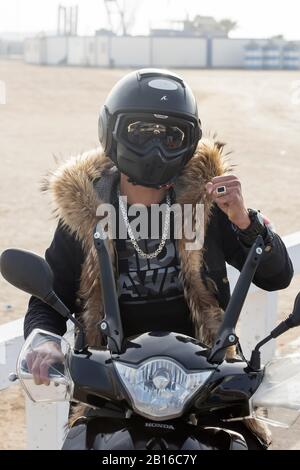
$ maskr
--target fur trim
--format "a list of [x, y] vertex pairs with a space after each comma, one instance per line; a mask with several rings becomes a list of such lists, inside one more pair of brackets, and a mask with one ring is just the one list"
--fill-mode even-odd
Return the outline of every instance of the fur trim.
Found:
[[[54, 210], [54, 214], [70, 232], [81, 242], [85, 256], [85, 261], [82, 266], [81, 280], [79, 294], [84, 302], [84, 311], [83, 316], [88, 344], [92, 347], [99, 347], [102, 341], [98, 324], [103, 315], [102, 297], [98, 269], [97, 253], [94, 247], [93, 234], [94, 229], [99, 219], [96, 215], [98, 205], [104, 202], [99, 197], [94, 188], [94, 181], [110, 171], [113, 165], [111, 161], [103, 155], [101, 149], [96, 149], [70, 159], [62, 166], [48, 176], [43, 182], [42, 189], [51, 193]], [[114, 250], [112, 241], [109, 242], [113, 263], [114, 261]]]
[[[42, 191], [48, 191], [51, 193], [54, 210], [54, 215], [63, 222], [64, 226], [80, 240], [84, 241], [86, 237], [85, 229], [87, 224], [94, 220], [97, 208], [99, 203], [99, 199], [93, 187], [93, 181], [98, 178], [108, 169], [112, 167], [112, 163], [108, 158], [104, 156], [100, 148], [98, 148], [75, 157], [72, 157], [55, 171], [48, 174], [43, 181], [42, 186]], [[84, 224], [80, 223], [84, 220]]]
[[196, 203], [206, 198], [206, 194], [204, 190], [204, 185], [214, 177], [223, 175], [231, 172], [232, 167], [228, 159], [229, 153], [225, 154], [223, 152], [225, 144], [219, 142], [206, 139], [202, 139], [193, 157], [184, 168], [183, 172], [178, 178], [176, 182], [176, 194], [179, 203]]
[[[72, 158], [46, 178], [43, 185], [43, 190], [50, 192], [53, 200], [55, 216], [60, 219], [65, 227], [81, 241], [85, 256], [85, 261], [82, 267], [81, 283], [79, 295], [84, 299], [84, 310], [83, 319], [87, 332], [87, 339], [90, 347], [100, 347], [101, 339], [98, 324], [103, 315], [102, 299], [97, 256], [93, 242], [93, 231], [98, 220], [96, 213], [98, 205], [104, 202], [109, 202], [109, 184], [107, 194], [97, 192], [94, 185], [96, 180], [100, 180], [104, 183], [110, 178], [117, 176], [112, 163], [108, 158], [104, 156], [100, 149], [97, 149]], [[193, 250], [189, 251], [185, 249], [186, 239], [180, 239], [178, 245], [178, 252], [181, 263], [181, 278], [183, 282], [185, 295], [190, 308], [196, 331], [197, 338], [210, 345], [221, 322], [222, 312], [217, 303], [214, 293], [205, 286], [200, 275], [203, 259], [202, 250]], [[207, 140], [201, 141], [195, 154], [185, 167], [182, 173], [178, 178], [175, 186], [176, 196], [176, 202], [180, 204], [192, 204], [194, 209], [196, 203], [204, 203], [205, 229], [209, 220], [212, 203], [205, 190], [205, 184], [215, 176], [220, 176], [230, 171], [229, 163], [223, 153], [223, 144]], [[113, 262], [115, 265], [114, 245], [110, 240], [110, 249]]]

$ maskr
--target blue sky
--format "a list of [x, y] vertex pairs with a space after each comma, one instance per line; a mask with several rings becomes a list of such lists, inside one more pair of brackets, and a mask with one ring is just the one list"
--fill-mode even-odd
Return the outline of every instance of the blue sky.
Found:
[[[276, 34], [283, 34], [289, 39], [300, 39], [300, 28], [299, 24], [300, 12], [300, 6], [298, 0], [252, 0], [247, 2], [242, 0], [118, 0], [122, 3], [125, 2], [129, 15], [134, 21], [133, 34], [147, 34], [149, 27], [166, 27], [171, 25], [171, 20], [179, 20], [185, 18], [188, 14], [191, 18], [196, 14], [211, 15], [219, 19], [225, 17], [232, 18], [238, 22], [239, 28], [231, 35], [235, 37], [269, 37]], [[93, 34], [95, 29], [107, 26], [107, 20], [103, 0], [0, 0], [0, 32], [9, 31], [27, 32], [50, 31], [55, 31], [57, 20], [57, 7], [59, 3], [66, 5], [79, 4], [79, 34]]]

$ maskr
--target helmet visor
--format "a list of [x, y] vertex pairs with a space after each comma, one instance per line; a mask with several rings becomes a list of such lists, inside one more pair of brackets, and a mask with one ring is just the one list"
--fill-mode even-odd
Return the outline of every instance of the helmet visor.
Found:
[[177, 150], [183, 147], [185, 139], [185, 130], [179, 126], [168, 125], [156, 122], [150, 122], [138, 120], [128, 124], [124, 136], [127, 141], [135, 146], [142, 147], [150, 143], [160, 143], [166, 150]]

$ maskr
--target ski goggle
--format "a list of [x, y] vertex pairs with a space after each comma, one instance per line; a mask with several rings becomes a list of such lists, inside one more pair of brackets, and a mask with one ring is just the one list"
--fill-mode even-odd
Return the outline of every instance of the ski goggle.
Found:
[[150, 122], [139, 120], [132, 122], [123, 130], [123, 136], [127, 141], [135, 146], [142, 147], [147, 145], [150, 143], [160, 143], [166, 150], [177, 150], [181, 148], [185, 145], [185, 129], [179, 126], [155, 122]]

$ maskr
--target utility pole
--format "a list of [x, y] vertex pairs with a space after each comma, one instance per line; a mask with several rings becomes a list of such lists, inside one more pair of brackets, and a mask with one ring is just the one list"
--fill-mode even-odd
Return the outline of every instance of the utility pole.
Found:
[[[118, 30], [121, 25], [122, 33], [124, 36], [127, 35], [127, 30], [125, 18], [125, 4], [121, 5], [119, 1], [120, 0], [104, 0], [108, 21], [109, 26], [111, 31], [117, 33]], [[113, 17], [117, 17], [119, 21], [119, 25], [115, 28], [114, 26]]]
[[64, 7], [66, 6], [58, 5], [57, 33], [58, 35], [71, 36], [76, 36], [78, 29], [78, 5], [69, 7]]

